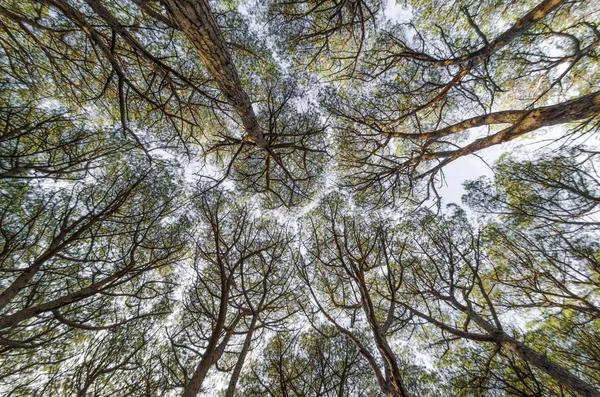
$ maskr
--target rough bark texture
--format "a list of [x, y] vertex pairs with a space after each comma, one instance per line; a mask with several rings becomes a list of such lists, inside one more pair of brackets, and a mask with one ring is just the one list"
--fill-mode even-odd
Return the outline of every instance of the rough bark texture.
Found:
[[225, 96], [228, 103], [232, 106], [240, 117], [248, 138], [261, 148], [266, 149], [268, 145], [262, 133], [248, 95], [243, 89], [237, 72], [227, 48], [226, 43], [208, 5], [207, 0], [163, 0], [175, 22], [182, 30], [193, 44], [201, 60], [217, 83], [218, 87]]
[[534, 350], [506, 333], [499, 325], [495, 325], [480, 315], [469, 307], [462, 304], [455, 299], [450, 298], [448, 303], [464, 313], [486, 333], [476, 333], [470, 332], [464, 329], [459, 329], [439, 321], [418, 310], [405, 306], [413, 314], [429, 322], [439, 328], [461, 338], [484, 342], [490, 342], [503, 347], [517, 354], [523, 360], [547, 374], [560, 384], [578, 395], [588, 397], [600, 397], [600, 391], [592, 385], [583, 380], [558, 363], [553, 361], [545, 355]]
[[582, 120], [596, 116], [600, 114], [600, 92], [595, 92], [578, 98], [558, 104], [527, 110], [503, 111], [469, 119], [449, 127], [425, 134], [416, 134], [417, 139], [421, 135], [433, 140], [478, 126], [508, 123], [512, 125], [494, 134], [476, 140], [460, 149], [447, 151], [441, 151], [421, 154], [401, 164], [399, 168], [403, 168], [425, 160], [444, 159], [440, 164], [417, 177], [417, 179], [435, 172], [449, 163], [463, 156], [471, 154], [488, 147], [507, 142], [540, 128]]
[[600, 397], [600, 391], [593, 386], [576, 376], [562, 366], [553, 361], [546, 356], [535, 351], [524, 344], [512, 338], [505, 336], [502, 345], [514, 352], [518, 354], [521, 358], [550, 376], [556, 380], [562, 385], [581, 396], [590, 397]]

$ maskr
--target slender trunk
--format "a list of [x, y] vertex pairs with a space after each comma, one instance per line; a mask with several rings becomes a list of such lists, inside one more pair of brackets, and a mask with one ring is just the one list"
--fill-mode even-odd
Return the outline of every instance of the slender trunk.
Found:
[[600, 113], [600, 92], [595, 92], [590, 94], [568, 101], [548, 106], [537, 108], [530, 111], [524, 111], [522, 117], [515, 123], [511, 126], [491, 136], [485, 138], [481, 138], [460, 151], [455, 155], [460, 156], [465, 149], [472, 152], [500, 143], [508, 141], [524, 134], [535, 130], [544, 127], [573, 122], [596, 116]]
[[504, 335], [502, 345], [519, 355], [522, 359], [539, 369], [554, 379], [559, 383], [580, 396], [589, 397], [600, 397], [600, 390], [571, 373], [570, 371], [550, 359], [545, 355], [535, 351], [524, 344], [508, 336]]
[[196, 397], [200, 390], [203, 382], [210, 368], [213, 364], [218, 358], [214, 357], [214, 351], [215, 346], [209, 344], [200, 362], [196, 368], [190, 380], [186, 386], [183, 393], [183, 397]]
[[243, 314], [240, 314], [229, 326], [226, 333], [219, 344], [219, 341], [220, 334], [213, 331], [207, 348], [191, 379], [185, 387], [183, 397], [195, 397], [199, 393], [204, 380], [209, 370], [222, 356], [229, 341], [235, 330], [235, 328], [240, 319], [242, 318]]
[[260, 128], [249, 97], [242, 87], [238, 74], [228, 50], [224, 39], [206, 0], [163, 0], [176, 24], [180, 27], [194, 46], [200, 58], [207, 69], [216, 82], [220, 90], [241, 119], [248, 138], [261, 148], [266, 149], [268, 145]]
[[395, 356], [388, 343], [386, 338], [381, 335], [377, 335], [373, 332], [376, 345], [384, 362], [387, 374], [386, 375], [386, 380], [387, 386], [384, 392], [391, 397], [406, 397], [410, 396], [404, 385]]
[[385, 393], [388, 387], [387, 384], [387, 379], [381, 372], [379, 366], [377, 362], [369, 350], [349, 331], [333, 321], [332, 322], [331, 316], [327, 319], [335, 325], [337, 330], [341, 332], [345, 336], [355, 345], [361, 354], [367, 361], [372, 370], [381, 389]]
[[233, 397], [237, 384], [240, 375], [248, 352], [249, 351], [252, 339], [255, 330], [257, 319], [258, 321], [258, 316], [256, 312], [251, 321], [248, 332], [246, 335], [243, 345], [230, 379], [226, 393], [226, 397]]
[[386, 372], [385, 380], [386, 386], [383, 392], [390, 397], [408, 397], [409, 394], [404, 385], [396, 358], [381, 328], [376, 319], [374, 308], [363, 278], [360, 274], [360, 278], [359, 288], [361, 293], [362, 303], [362, 307], [364, 311], [376, 345], [382, 359], [383, 359]]
[[[203, 382], [209, 370], [214, 363], [218, 361], [227, 342], [227, 336], [219, 345], [219, 341], [222, 332], [225, 327], [226, 318], [228, 307], [227, 301], [229, 294], [229, 289], [227, 286], [226, 278], [222, 273], [221, 278], [223, 283], [221, 296], [219, 313], [215, 327], [212, 332], [208, 344], [204, 353], [189, 382], [185, 385], [183, 397], [195, 397], [199, 392]], [[230, 327], [230, 331], [234, 327]], [[218, 347], [223, 347], [222, 350]]]
[[[346, 394], [344, 388], [346, 382], [347, 376], [347, 372], [349, 364], [348, 361], [348, 347], [346, 346], [345, 352], [344, 355], [344, 362], [341, 375], [340, 378], [340, 383], [338, 391], [338, 397], [344, 397]], [[347, 339], [346, 341], [346, 345], [349, 343]]]
[[[233, 334], [238, 323], [246, 313], [242, 312], [226, 327], [227, 314], [229, 306], [228, 301], [229, 297], [230, 285], [232, 279], [228, 277], [224, 267], [221, 267], [221, 289], [220, 306], [217, 321], [209, 339], [209, 342], [200, 362], [196, 368], [189, 382], [185, 385], [183, 397], [195, 397], [199, 393], [205, 378], [210, 368], [221, 358], [230, 339]], [[221, 335], [225, 329], [225, 334], [221, 340]]]
[[462, 305], [455, 301], [455, 306], [465, 313], [478, 325], [491, 335], [495, 336], [496, 342], [514, 352], [525, 361], [539, 369], [551, 377], [561, 385], [581, 396], [588, 397], [600, 397], [600, 391], [592, 385], [581, 379], [559, 364], [551, 360], [545, 355], [535, 351], [523, 343], [511, 337], [503, 330], [498, 328], [468, 307]]

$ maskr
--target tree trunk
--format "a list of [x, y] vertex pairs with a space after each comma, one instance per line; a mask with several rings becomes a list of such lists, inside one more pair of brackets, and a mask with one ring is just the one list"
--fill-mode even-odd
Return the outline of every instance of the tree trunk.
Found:
[[579, 378], [562, 366], [553, 361], [546, 356], [535, 351], [524, 344], [506, 335], [503, 339], [502, 345], [519, 355], [522, 359], [544, 372], [554, 379], [559, 383], [580, 396], [589, 397], [600, 397], [600, 391], [592, 385]]
[[[218, 361], [228, 340], [227, 334], [219, 345], [219, 340], [222, 332], [225, 328], [228, 308], [229, 290], [229, 278], [223, 266], [221, 265], [220, 273], [221, 287], [221, 291], [219, 311], [216, 323], [212, 331], [205, 351], [189, 382], [185, 385], [183, 397], [195, 397], [199, 392], [203, 382], [211, 366]], [[231, 335], [232, 329], [235, 328], [235, 324], [232, 324], [227, 333]]]
[[375, 344], [383, 360], [386, 371], [385, 378], [385, 386], [384, 393], [391, 397], [408, 397], [409, 394], [404, 385], [403, 381], [396, 358], [389, 344], [385, 335], [377, 321], [374, 308], [362, 273], [358, 277], [359, 281], [359, 288], [361, 296], [362, 307], [366, 317], [374, 339]]
[[577, 394], [586, 397], [600, 397], [600, 391], [593, 386], [581, 379], [559, 364], [553, 361], [546, 356], [537, 352], [521, 342], [511, 337], [504, 331], [498, 328], [469, 308], [461, 305], [455, 302], [456, 307], [463, 311], [478, 325], [490, 334], [496, 337], [496, 342], [519, 355], [525, 361], [539, 369], [551, 377], [561, 385], [567, 388]]
[[[235, 330], [237, 323], [241, 318], [240, 314], [230, 325], [226, 333], [220, 343], [219, 342], [220, 333], [213, 331], [206, 350], [192, 377], [184, 389], [183, 397], [196, 397], [200, 391], [205, 378], [209, 370], [222, 356], [229, 341]], [[224, 326], [218, 329], [223, 330]]]
[[243, 89], [237, 72], [227, 48], [226, 43], [208, 5], [207, 0], [163, 0], [175, 22], [182, 30], [193, 44], [201, 60], [217, 83], [219, 88], [241, 119], [248, 138], [261, 148], [266, 149], [268, 145], [262, 133], [248, 95]]
[[258, 316], [259, 315], [255, 314], [252, 319], [248, 332], [246, 335], [242, 348], [231, 376], [225, 396], [228, 397], [233, 397], [237, 384], [240, 375], [248, 352], [250, 348], [250, 346], [255, 329]]

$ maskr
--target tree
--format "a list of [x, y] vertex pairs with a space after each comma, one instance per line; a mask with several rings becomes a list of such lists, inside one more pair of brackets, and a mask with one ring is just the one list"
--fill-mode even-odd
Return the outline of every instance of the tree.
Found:
[[468, 205], [479, 212], [500, 214], [512, 219], [519, 224], [549, 225], [553, 224], [570, 225], [576, 230], [582, 227], [593, 227], [599, 225], [594, 219], [599, 201], [597, 165], [597, 152], [591, 147], [578, 146], [569, 148], [562, 148], [555, 152], [541, 153], [531, 160], [521, 161], [513, 156], [503, 158], [495, 167], [496, 172], [493, 183], [485, 179], [468, 182], [466, 188], [468, 192], [465, 196], [465, 200]]
[[319, 314], [335, 328], [337, 332], [352, 341], [369, 364], [382, 392], [388, 396], [408, 396], [406, 376], [407, 370], [392, 348], [389, 338], [400, 325], [395, 321], [396, 311], [396, 294], [403, 277], [402, 270], [396, 267], [398, 255], [402, 255], [402, 247], [397, 251], [388, 245], [387, 234], [391, 232], [383, 227], [370, 225], [344, 215], [340, 199], [334, 197], [325, 203], [319, 214], [308, 223], [310, 242], [306, 246], [308, 253], [305, 259], [298, 257], [300, 276], [304, 281], [310, 293], [310, 300]]
[[148, 366], [149, 358], [148, 349], [156, 330], [152, 325], [152, 321], [144, 321], [111, 328], [106, 328], [102, 331], [80, 336], [73, 341], [81, 351], [71, 359], [56, 367], [55, 372], [51, 374], [50, 379], [43, 387], [32, 390], [32, 395], [45, 395], [50, 394], [83, 396], [112, 394], [125, 396], [130, 395], [156, 395], [162, 393], [166, 394], [170, 391], [164, 388], [164, 384], [156, 381], [156, 376], [148, 375], [148, 371], [158, 369]]
[[[277, 66], [259, 42], [228, 43], [207, 2], [166, 1], [162, 10], [142, 1], [135, 2], [126, 10], [118, 3], [89, 0], [80, 5], [61, 0], [17, 5], [3, 9], [2, 16], [6, 30], [16, 32], [5, 37], [8, 74], [15, 79], [21, 79], [21, 70], [15, 70], [16, 65], [32, 63], [32, 74], [50, 75], [58, 88], [49, 87], [50, 98], [81, 108], [86, 106], [112, 120], [120, 131], [133, 139], [149, 158], [156, 157], [152, 152], [158, 150], [181, 148], [190, 159], [195, 155], [208, 156], [218, 149], [217, 164], [222, 167], [220, 181], [228, 178], [233, 170], [243, 169], [240, 179], [250, 176], [251, 181], [241, 184], [243, 188], [269, 194], [273, 206], [294, 205], [312, 193], [312, 181], [319, 176], [323, 163], [327, 158], [322, 136], [325, 128], [314, 111], [301, 113], [289, 104], [290, 98], [299, 96], [290, 77], [281, 78]], [[238, 59], [259, 73], [249, 83], [266, 87], [267, 93], [246, 91], [235, 64]], [[250, 60], [232, 56], [230, 46], [251, 54]], [[221, 19], [222, 24], [232, 23], [244, 27], [239, 18]], [[229, 115], [229, 106], [234, 110], [242, 125]], [[251, 97], [259, 105], [254, 110]], [[59, 18], [47, 17], [58, 13]], [[281, 121], [287, 122], [283, 131]], [[187, 51], [192, 45], [194, 53]]]
[[[497, 30], [492, 26], [483, 26], [476, 20], [491, 20], [504, 13], [518, 14], [508, 6], [491, 8], [492, 4], [471, 5], [461, 2], [451, 2], [444, 6], [433, 1], [430, 7], [414, 7], [415, 21], [404, 25], [396, 25], [381, 34], [379, 42], [373, 46], [363, 69], [369, 83], [330, 92], [324, 99], [327, 110], [336, 116], [340, 145], [352, 148], [342, 155], [342, 165], [348, 172], [347, 186], [371, 196], [371, 201], [391, 205], [399, 198], [406, 198], [408, 192], [420, 191], [424, 179], [426, 199], [436, 194], [436, 183], [443, 167], [460, 158], [527, 135], [540, 128], [563, 124], [579, 133], [596, 131], [599, 97], [587, 68], [595, 63], [600, 36], [594, 16], [598, 11], [588, 9], [589, 2], [568, 3], [556, 0], [540, 1], [504, 31], [494, 33], [494, 40], [485, 30]], [[545, 49], [549, 42], [555, 45], [556, 54], [548, 54]]]
[[[596, 146], [600, 111], [598, 72], [600, 11], [593, 2], [578, 0], [439, 0], [394, 2], [378, 0], [8, 0], [0, 3], [0, 394], [12, 396], [74, 395], [81, 396], [318, 395], [457, 396], [600, 396], [600, 252], [597, 215], [600, 195]], [[448, 165], [471, 156], [487, 155], [490, 149], [505, 152], [491, 168], [495, 176], [466, 182], [463, 202], [471, 208], [443, 207], [438, 187], [453, 182]], [[506, 153], [518, 139], [543, 141]]]
[[252, 363], [250, 370], [242, 380], [240, 395], [262, 395], [283, 396], [287, 395], [308, 396], [316, 395], [333, 396], [344, 396], [349, 395], [364, 396], [377, 394], [378, 387], [369, 375], [370, 369], [357, 349], [348, 338], [336, 333], [334, 327], [329, 329], [278, 333], [271, 338], [265, 348], [260, 359]]
[[184, 388], [183, 396], [196, 396], [201, 389], [210, 369], [214, 367], [231, 374], [226, 396], [232, 396], [243, 367], [245, 359], [253, 345], [265, 329], [277, 330], [293, 312], [291, 293], [294, 286], [291, 278], [291, 269], [282, 267], [281, 261], [285, 259], [289, 237], [285, 231], [274, 231], [261, 221], [254, 219], [248, 208], [236, 203], [223, 192], [216, 192], [210, 195], [201, 197], [197, 205], [202, 229], [194, 238], [192, 266], [193, 276], [192, 283], [186, 290], [178, 324], [168, 332], [173, 354], [172, 362], [167, 363], [166, 370], [174, 374], [176, 385]]
[[[495, 345], [488, 360], [488, 367], [498, 352], [505, 350], [550, 378], [554, 382], [578, 395], [597, 395], [598, 391], [592, 383], [580, 374], [581, 370], [571, 365], [567, 366], [540, 351], [529, 343], [520, 340], [519, 331], [506, 322], [510, 314], [518, 316], [518, 309], [524, 307], [519, 301], [521, 297], [532, 296], [525, 291], [529, 288], [522, 282], [512, 284], [506, 289], [496, 284], [503, 276], [522, 272], [521, 268], [512, 261], [504, 261], [495, 251], [503, 252], [502, 245], [496, 246], [496, 239], [486, 239], [483, 234], [473, 232], [460, 211], [448, 219], [425, 220], [422, 234], [415, 238], [415, 246], [422, 259], [419, 266], [414, 266], [407, 277], [405, 296], [411, 296], [413, 300], [401, 304], [418, 323], [422, 321], [439, 330], [441, 336], [446, 343], [456, 340], [467, 340]], [[530, 263], [524, 273], [534, 274], [543, 272], [544, 260], [537, 260], [532, 263], [524, 255], [519, 255], [517, 260]], [[540, 308], [561, 306], [561, 303], [554, 304], [537, 300], [530, 307]], [[555, 295], [555, 286], [541, 286], [543, 297]], [[564, 304], [576, 311], [588, 312], [587, 308], [582, 309], [569, 304], [569, 300], [577, 301], [577, 297], [567, 296]], [[537, 253], [532, 247], [526, 245], [530, 252]], [[566, 275], [565, 269], [561, 269], [561, 275]], [[592, 312], [592, 318], [597, 318], [597, 314]], [[563, 286], [570, 285], [567, 280]], [[559, 294], [556, 300], [561, 301]]]
[[[144, 160], [130, 156], [128, 165], [116, 163], [111, 167], [64, 188], [44, 188], [31, 183], [4, 187], [1, 228], [3, 241], [1, 257], [3, 288], [1, 294], [0, 343], [3, 353], [20, 352], [61, 349], [71, 339], [68, 334], [78, 330], [96, 331], [117, 329], [130, 322], [165, 314], [165, 298], [172, 286], [167, 268], [182, 255], [185, 242], [180, 233], [185, 226], [185, 219], [178, 216], [179, 204], [176, 196], [168, 198], [174, 187], [159, 169], [150, 167], [141, 172]], [[30, 371], [43, 371], [43, 362], [33, 364], [24, 361], [21, 370], [4, 375], [21, 376]], [[70, 355], [68, 350], [57, 357]]]

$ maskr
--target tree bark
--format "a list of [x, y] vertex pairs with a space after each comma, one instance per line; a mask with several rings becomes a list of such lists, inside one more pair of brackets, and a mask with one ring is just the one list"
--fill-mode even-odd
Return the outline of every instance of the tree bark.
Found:
[[522, 359], [548, 375], [561, 385], [567, 388], [577, 394], [586, 397], [600, 397], [600, 391], [590, 384], [581, 379], [559, 364], [551, 360], [545, 355], [535, 351], [523, 343], [510, 336], [502, 329], [487, 320], [469, 307], [462, 304], [455, 299], [451, 297], [445, 299], [448, 303], [467, 315], [472, 321], [485, 331], [486, 334], [474, 333], [468, 331], [464, 329], [459, 329], [436, 320], [430, 316], [416, 309], [405, 306], [413, 314], [429, 322], [433, 325], [445, 331], [464, 339], [486, 342], [490, 342], [503, 347], [515, 353]]
[[[228, 309], [229, 287], [229, 279], [222, 271], [221, 278], [221, 297], [218, 317], [205, 351], [200, 362], [196, 368], [189, 382], [185, 385], [183, 397], [195, 397], [199, 392], [203, 382], [211, 366], [218, 361], [228, 340], [227, 334], [223, 341], [219, 344], [221, 334], [225, 327], [227, 313]], [[236, 325], [232, 325], [229, 330], [230, 332]]]
[[384, 392], [387, 396], [394, 397], [409, 397], [409, 394], [405, 387], [396, 358], [376, 318], [375, 311], [362, 272], [358, 271], [359, 275], [357, 278], [361, 295], [362, 307], [370, 327], [374, 340], [376, 346], [384, 363], [386, 371], [385, 381], [386, 385]]
[[535, 351], [523, 343], [510, 336], [503, 330], [498, 328], [468, 307], [460, 304], [454, 300], [453, 304], [460, 310], [464, 312], [478, 325], [496, 339], [496, 342], [514, 352], [525, 361], [531, 364], [551, 377], [561, 385], [581, 396], [588, 397], [600, 397], [600, 391], [590, 384], [581, 379], [559, 364], [551, 360], [545, 355]]
[[[516, 139], [521, 136], [540, 128], [577, 121], [600, 115], [600, 92], [595, 92], [590, 94], [564, 102], [553, 105], [527, 110], [517, 110], [503, 111], [473, 118], [436, 131], [423, 134], [417, 134], [413, 136], [419, 139], [428, 138], [432, 141], [455, 133], [479, 126], [510, 123], [512, 125], [492, 135], [478, 139], [460, 149], [420, 154], [400, 164], [398, 170], [427, 160], [444, 159], [439, 165], [415, 177], [420, 178], [435, 172], [444, 166], [459, 158], [489, 147]], [[410, 134], [401, 136], [410, 139]]]
[[244, 341], [242, 348], [231, 376], [225, 396], [228, 397], [233, 397], [237, 384], [240, 375], [248, 352], [249, 351], [252, 339], [256, 326], [258, 318], [258, 314], [256, 312], [253, 317]]
[[560, 384], [579, 395], [586, 397], [600, 397], [600, 391], [596, 388], [573, 374], [562, 366], [556, 363], [543, 354], [541, 354], [530, 348], [523, 343], [516, 340], [504, 334], [502, 345], [514, 352], [524, 360], [550, 376]]
[[216, 82], [220, 90], [225, 96], [227, 101], [234, 109], [240, 118], [249, 140], [265, 151], [268, 145], [263, 135], [248, 95], [243, 89], [236, 69], [228, 50], [223, 36], [214, 18], [206, 0], [163, 0], [175, 22], [182, 30], [193, 44], [200, 58], [207, 69]]

